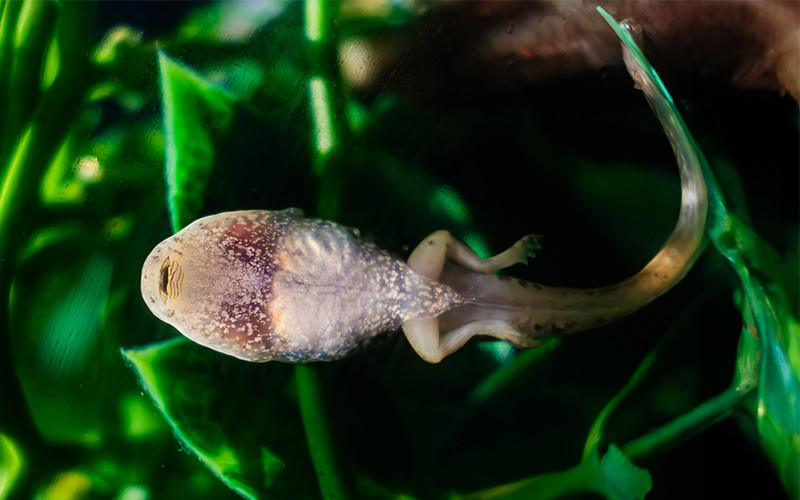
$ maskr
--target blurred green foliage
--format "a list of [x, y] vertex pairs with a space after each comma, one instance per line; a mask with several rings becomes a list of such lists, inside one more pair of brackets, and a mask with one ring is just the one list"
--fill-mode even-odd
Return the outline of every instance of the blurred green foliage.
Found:
[[[341, 80], [337, 48], [342, 40], [418, 29], [418, 12], [401, 3], [383, 2], [376, 12], [323, 1], [214, 3], [182, 6], [174, 24], [146, 36], [131, 24], [108, 26], [101, 3], [0, 1], [0, 100], [1, 137], [0, 248], [2, 411], [0, 415], [0, 498], [319, 498], [554, 498], [590, 492], [610, 498], [699, 498], [749, 490], [796, 497], [800, 466], [797, 229], [796, 182], [798, 118], [796, 104], [768, 96], [720, 90], [717, 83], [679, 82], [677, 95], [694, 94], [686, 117], [711, 159], [710, 249], [681, 286], [625, 322], [521, 352], [500, 342], [474, 342], [437, 366], [424, 364], [398, 335], [341, 362], [309, 366], [247, 364], [189, 343], [151, 316], [138, 295], [141, 262], [156, 243], [197, 216], [224, 210], [297, 206], [309, 213], [361, 228], [362, 235], [401, 255], [432, 230], [446, 228], [486, 255], [533, 231], [547, 235], [539, 260], [513, 274], [549, 284], [583, 286], [610, 283], [636, 271], [658, 248], [674, 222], [679, 190], [673, 159], [651, 112], [623, 73], [461, 101], [427, 101], [393, 91], [357, 92]], [[687, 486], [692, 481], [707, 481], [706, 490]]]

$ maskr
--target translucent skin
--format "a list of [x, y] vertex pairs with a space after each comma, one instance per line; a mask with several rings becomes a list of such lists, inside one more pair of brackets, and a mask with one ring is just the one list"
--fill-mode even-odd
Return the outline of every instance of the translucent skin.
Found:
[[381, 332], [402, 329], [411, 345], [424, 360], [435, 363], [457, 350], [475, 335], [489, 335], [525, 348], [539, 345], [541, 337], [565, 334], [601, 326], [633, 313], [673, 287], [685, 276], [701, 251], [707, 207], [706, 189], [695, 146], [665, 91], [627, 49], [623, 49], [625, 63], [659, 118], [675, 153], [681, 177], [682, 197], [680, 217], [667, 243], [639, 273], [614, 285], [590, 289], [554, 288], [491, 273], [531, 257], [535, 241], [528, 235], [494, 258], [482, 259], [445, 231], [437, 231], [423, 240], [406, 263], [359, 239], [337, 223], [305, 218], [300, 210], [228, 212], [200, 219], [158, 245], [148, 256], [142, 270], [141, 289], [144, 300], [154, 314], [200, 344], [244, 360], [304, 362], [342, 358]]
[[382, 331], [397, 330], [405, 319], [416, 317], [434, 317], [459, 302], [458, 296], [448, 287], [413, 272], [401, 261], [373, 246], [360, 241], [342, 226], [329, 222], [304, 218], [300, 209], [289, 209], [281, 211], [244, 211], [223, 213], [199, 219], [157, 246], [144, 263], [141, 284], [142, 296], [153, 313], [192, 340], [213, 349], [245, 360], [258, 362], [274, 360], [304, 362], [342, 358]]

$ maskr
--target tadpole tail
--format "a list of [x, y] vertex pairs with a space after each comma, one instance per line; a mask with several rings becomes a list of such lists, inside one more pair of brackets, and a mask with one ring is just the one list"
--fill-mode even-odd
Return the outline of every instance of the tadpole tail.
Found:
[[471, 287], [482, 291], [480, 296], [471, 297], [470, 303], [459, 312], [458, 322], [464, 322], [489, 318], [506, 320], [518, 330], [522, 339], [551, 335], [561, 335], [605, 325], [631, 314], [665, 293], [682, 280], [702, 251], [705, 222], [708, 209], [707, 192], [702, 170], [705, 161], [661, 80], [646, 60], [634, 41], [636, 26], [627, 21], [617, 24], [611, 16], [598, 7], [599, 11], [621, 38], [624, 61], [631, 76], [642, 91], [661, 124], [670, 142], [679, 167], [682, 193], [680, 214], [674, 230], [662, 248], [643, 269], [633, 276], [616, 284], [590, 289], [581, 289], [545, 286], [511, 278], [500, 280], [496, 275], [472, 273], [445, 273], [444, 281], [458, 289], [467, 290]]
[[623, 58], [629, 73], [643, 93], [660, 122], [670, 142], [679, 168], [682, 198], [679, 218], [671, 235], [663, 247], [639, 273], [613, 287], [623, 293], [630, 288], [633, 302], [639, 302], [637, 309], [663, 294], [683, 279], [703, 249], [703, 237], [708, 207], [707, 192], [702, 170], [705, 160], [673, 102], [669, 93], [634, 41], [634, 37], [640, 36], [641, 30], [634, 22], [626, 20], [618, 23], [604, 10], [598, 6], [598, 11], [618, 34], [622, 43]]

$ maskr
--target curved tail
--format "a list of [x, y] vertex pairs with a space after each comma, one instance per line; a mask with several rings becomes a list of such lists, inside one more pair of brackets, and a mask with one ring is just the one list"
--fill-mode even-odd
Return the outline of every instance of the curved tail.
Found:
[[[679, 167], [682, 190], [681, 210], [676, 226], [664, 246], [639, 273], [617, 284], [591, 289], [548, 287], [516, 279], [500, 279], [495, 275], [476, 272], [457, 266], [446, 268], [440, 278], [442, 282], [469, 296], [469, 303], [443, 316], [440, 321], [444, 330], [472, 322], [501, 321], [507, 328], [502, 338], [520, 345], [527, 345], [537, 337], [570, 333], [605, 325], [634, 312], [668, 291], [686, 275], [701, 252], [708, 205], [706, 188], [702, 170], [705, 160], [674, 105], [668, 92], [633, 40], [632, 33], [636, 28], [629, 22], [617, 23], [603, 9], [597, 8], [621, 38], [625, 63], [630, 74], [642, 91], [659, 120], [670, 142]], [[485, 334], [499, 336], [493, 332], [480, 331]], [[476, 332], [483, 329], [476, 326]]]
[[663, 247], [640, 272], [616, 285], [597, 289], [596, 293], [607, 296], [613, 300], [614, 296], [630, 305], [632, 312], [650, 302], [667, 291], [682, 280], [702, 251], [704, 229], [708, 208], [707, 193], [701, 166], [705, 161], [666, 89], [633, 40], [633, 36], [638, 31], [637, 27], [627, 20], [617, 24], [610, 15], [598, 7], [598, 11], [615, 30], [622, 40], [623, 58], [629, 73], [643, 93], [660, 122], [669, 140], [678, 164], [681, 180], [682, 198], [679, 218], [671, 235]]

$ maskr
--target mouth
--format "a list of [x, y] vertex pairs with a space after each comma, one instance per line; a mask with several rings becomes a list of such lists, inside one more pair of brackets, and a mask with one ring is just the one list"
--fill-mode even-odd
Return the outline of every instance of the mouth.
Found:
[[183, 291], [184, 277], [183, 269], [173, 254], [172, 258], [168, 255], [162, 262], [158, 276], [159, 279], [158, 286], [159, 295], [162, 301], [166, 304], [168, 300], [173, 300], [179, 297]]
[[164, 274], [162, 270], [167, 260], [165, 257], [168, 252], [167, 244], [170, 240], [166, 240], [154, 248], [145, 260], [142, 268], [140, 285], [142, 298], [154, 314], [162, 318], [162, 308], [165, 303], [162, 292]]

